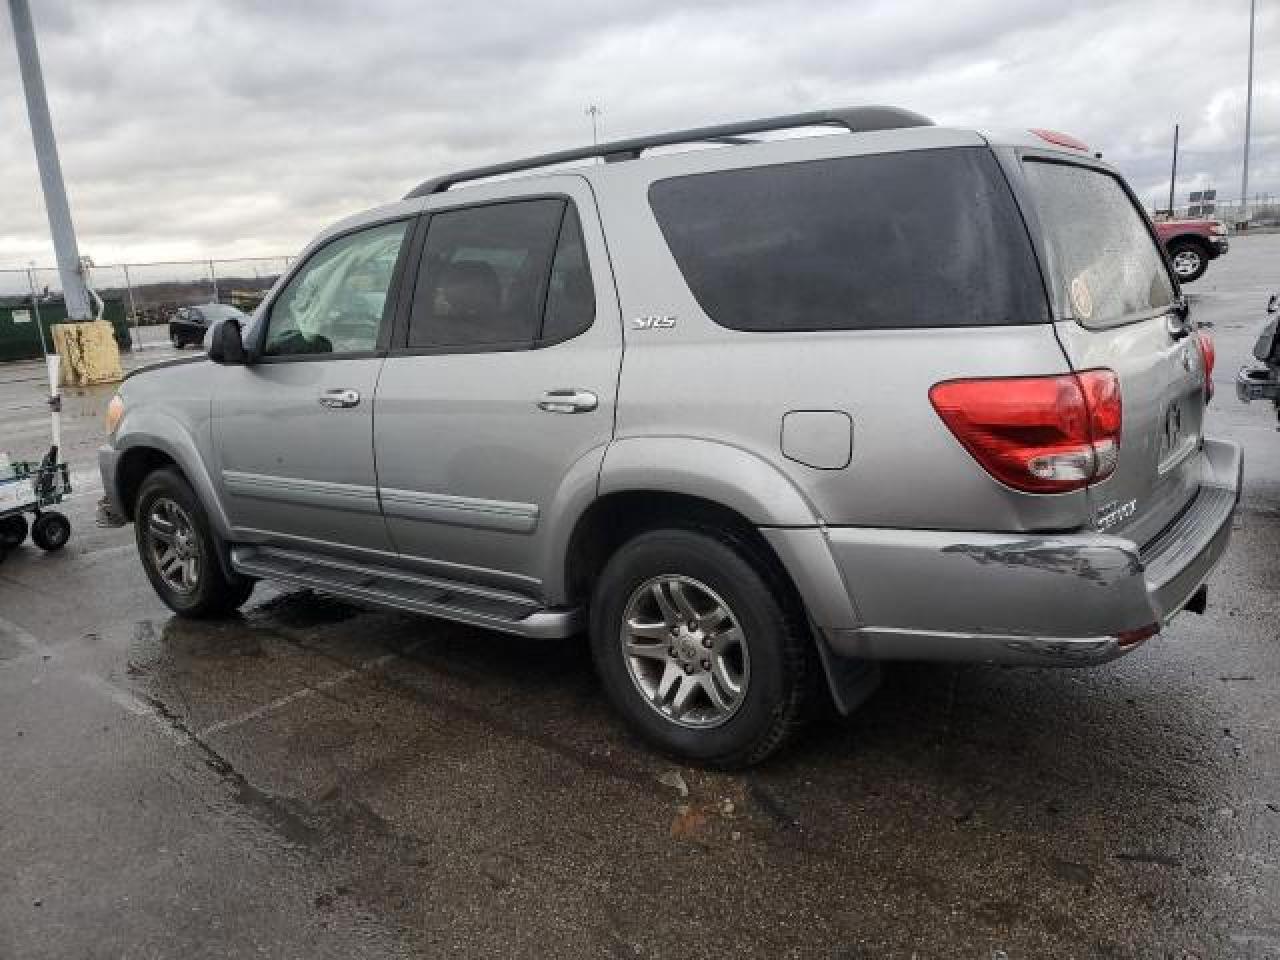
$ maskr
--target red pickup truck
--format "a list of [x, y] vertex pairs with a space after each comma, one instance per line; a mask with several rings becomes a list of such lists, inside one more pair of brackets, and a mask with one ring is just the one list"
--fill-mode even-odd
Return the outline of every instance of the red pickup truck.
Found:
[[1226, 227], [1222, 222], [1214, 220], [1170, 219], [1157, 219], [1154, 224], [1180, 282], [1184, 284], [1192, 282], [1200, 278], [1207, 268], [1208, 262], [1226, 253], [1229, 246]]

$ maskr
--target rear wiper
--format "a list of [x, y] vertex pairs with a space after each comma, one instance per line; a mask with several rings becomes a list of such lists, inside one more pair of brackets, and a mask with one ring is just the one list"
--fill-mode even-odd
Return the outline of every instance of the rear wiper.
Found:
[[1166, 327], [1169, 333], [1175, 340], [1183, 339], [1191, 334], [1194, 328], [1190, 320], [1190, 306], [1186, 296], [1179, 296], [1172, 305], [1167, 317]]

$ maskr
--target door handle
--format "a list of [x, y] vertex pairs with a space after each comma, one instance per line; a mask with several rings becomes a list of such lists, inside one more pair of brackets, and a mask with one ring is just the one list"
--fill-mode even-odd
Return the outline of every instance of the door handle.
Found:
[[594, 411], [598, 406], [598, 398], [596, 394], [587, 390], [576, 388], [558, 388], [546, 392], [537, 404], [538, 408], [547, 412], [558, 413], [578, 413]]
[[322, 391], [317, 400], [323, 406], [330, 408], [349, 408], [357, 406], [361, 399], [360, 394], [357, 390], [350, 388], [335, 388]]

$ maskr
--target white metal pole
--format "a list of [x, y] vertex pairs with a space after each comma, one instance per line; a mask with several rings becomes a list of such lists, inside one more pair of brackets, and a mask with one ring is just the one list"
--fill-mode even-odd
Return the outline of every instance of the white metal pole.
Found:
[[8, 0], [33, 139], [49, 223], [69, 321], [84, 321], [90, 319], [89, 303], [81, 271], [81, 265], [48, 105], [33, 25], [27, 0]]
[[137, 313], [128, 265], [123, 263], [121, 266], [125, 283], [129, 308], [129, 312], [133, 322], [133, 329], [134, 349], [142, 349], [139, 319]]
[[1250, 151], [1252, 101], [1253, 85], [1256, 0], [1250, 0], [1250, 9], [1247, 88], [1242, 171], [1241, 204], [1241, 220], [1244, 224], [1249, 222], [1248, 205], [1249, 156]]
[[51, 429], [53, 446], [58, 449], [60, 458], [65, 459], [62, 453], [60, 411], [61, 413], [60, 380], [60, 356], [55, 353], [47, 355], [46, 363], [50, 388]]

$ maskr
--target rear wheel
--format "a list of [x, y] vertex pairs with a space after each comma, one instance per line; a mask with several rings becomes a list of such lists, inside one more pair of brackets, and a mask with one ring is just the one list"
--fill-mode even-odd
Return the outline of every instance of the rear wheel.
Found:
[[247, 578], [224, 573], [218, 554], [220, 547], [202, 505], [185, 479], [174, 469], [161, 469], [150, 474], [142, 483], [135, 510], [135, 537], [144, 569], [155, 590], [165, 604], [180, 615], [192, 618], [209, 618], [228, 614], [240, 607], [252, 593], [254, 582]]
[[743, 767], [759, 762], [779, 748], [801, 724], [816, 674], [816, 658], [802, 621], [789, 601], [789, 588], [747, 544], [729, 532], [664, 529], [641, 534], [621, 547], [610, 559], [595, 586], [591, 614], [591, 645], [598, 673], [612, 703], [642, 736], [666, 751], [692, 761], [723, 768]]
[[43, 550], [52, 552], [63, 548], [69, 540], [71, 531], [70, 523], [66, 516], [56, 511], [43, 511], [37, 516], [32, 525], [31, 532], [32, 541]]
[[20, 546], [26, 539], [28, 531], [28, 525], [26, 519], [20, 514], [13, 515], [0, 519], [0, 551]]
[[1208, 256], [1201, 244], [1191, 241], [1175, 241], [1169, 248], [1169, 257], [1175, 273], [1181, 283], [1189, 283], [1201, 278], [1208, 266]]

